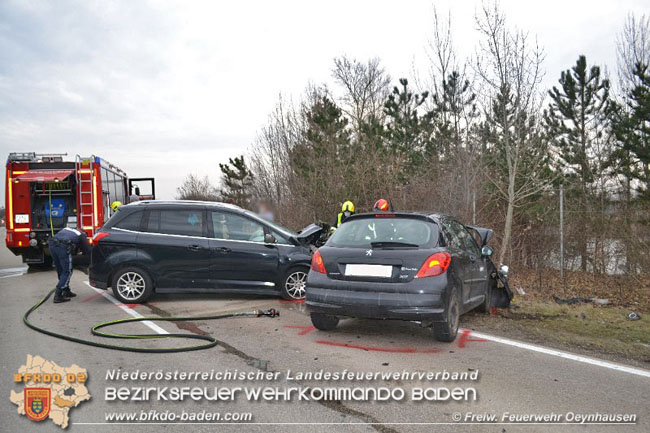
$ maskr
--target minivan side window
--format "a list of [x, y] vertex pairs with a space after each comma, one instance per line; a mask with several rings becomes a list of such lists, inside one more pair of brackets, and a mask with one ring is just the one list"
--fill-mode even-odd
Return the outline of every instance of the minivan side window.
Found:
[[117, 223], [114, 227], [121, 229], [135, 231], [139, 231], [141, 223], [143, 212], [141, 211], [135, 211], [125, 217]]
[[147, 228], [147, 232], [165, 234], [191, 236], [195, 236], [199, 237], [203, 236], [203, 211], [200, 209], [163, 209], [159, 210], [154, 210], [150, 211]]
[[213, 234], [216, 239], [264, 242], [264, 227], [259, 223], [253, 220], [230, 212], [212, 211]]

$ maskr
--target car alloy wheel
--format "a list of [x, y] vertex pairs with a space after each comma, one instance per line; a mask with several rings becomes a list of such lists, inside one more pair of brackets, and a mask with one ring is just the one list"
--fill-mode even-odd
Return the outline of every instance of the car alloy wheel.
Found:
[[301, 299], [305, 298], [307, 279], [307, 273], [302, 270], [297, 270], [288, 275], [285, 281], [285, 291], [291, 298], [296, 299]]
[[118, 278], [117, 287], [117, 291], [123, 299], [134, 301], [139, 299], [144, 294], [146, 286], [145, 279], [139, 273], [130, 271], [131, 272], [126, 272]]

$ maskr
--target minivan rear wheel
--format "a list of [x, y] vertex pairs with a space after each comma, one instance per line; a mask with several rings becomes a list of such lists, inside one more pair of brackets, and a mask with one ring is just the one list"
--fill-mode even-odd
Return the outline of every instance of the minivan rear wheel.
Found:
[[329, 331], [334, 329], [338, 326], [339, 318], [335, 316], [316, 312], [312, 312], [310, 313], [312, 324], [318, 329], [324, 331]]
[[455, 339], [458, 331], [460, 314], [460, 308], [456, 289], [452, 288], [449, 294], [445, 310], [445, 314], [446, 320], [442, 322], [434, 322], [434, 335], [437, 340], [443, 342], [453, 342]]
[[281, 291], [282, 297], [288, 300], [300, 300], [305, 298], [306, 294], [306, 289], [308, 268], [304, 267], [295, 267], [288, 270], [283, 279]]
[[153, 293], [153, 286], [152, 281], [148, 273], [141, 269], [136, 267], [126, 267], [117, 271], [113, 277], [112, 286], [113, 293], [118, 300], [123, 303], [143, 303], [150, 298]]

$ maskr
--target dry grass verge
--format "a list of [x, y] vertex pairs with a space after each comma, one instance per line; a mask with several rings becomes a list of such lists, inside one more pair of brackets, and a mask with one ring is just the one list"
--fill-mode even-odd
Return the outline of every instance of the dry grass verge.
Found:
[[650, 314], [642, 312], [642, 319], [635, 321], [628, 320], [626, 316], [632, 309], [618, 306], [599, 306], [591, 304], [559, 305], [555, 303], [522, 297], [517, 297], [513, 303], [513, 307], [507, 311], [501, 311], [491, 316], [475, 313], [465, 316], [462, 325], [483, 331], [495, 333], [507, 337], [526, 340], [559, 348], [570, 351], [597, 354], [623, 361], [632, 360], [646, 367], [650, 367]]

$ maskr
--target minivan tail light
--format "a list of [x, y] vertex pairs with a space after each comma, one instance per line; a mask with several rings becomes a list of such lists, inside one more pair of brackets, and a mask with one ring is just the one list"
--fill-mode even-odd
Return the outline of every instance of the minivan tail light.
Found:
[[96, 233], [92, 240], [92, 243], [96, 243], [100, 240], [109, 236], [109, 233], [107, 232], [99, 232], [97, 233]]
[[319, 251], [317, 250], [312, 257], [311, 268], [313, 270], [316, 272], [325, 274], [326, 272], [322, 257]]
[[445, 252], [437, 252], [428, 257], [423, 264], [417, 274], [415, 278], [420, 278], [431, 277], [443, 274], [449, 266], [451, 261], [451, 257], [449, 253]]

